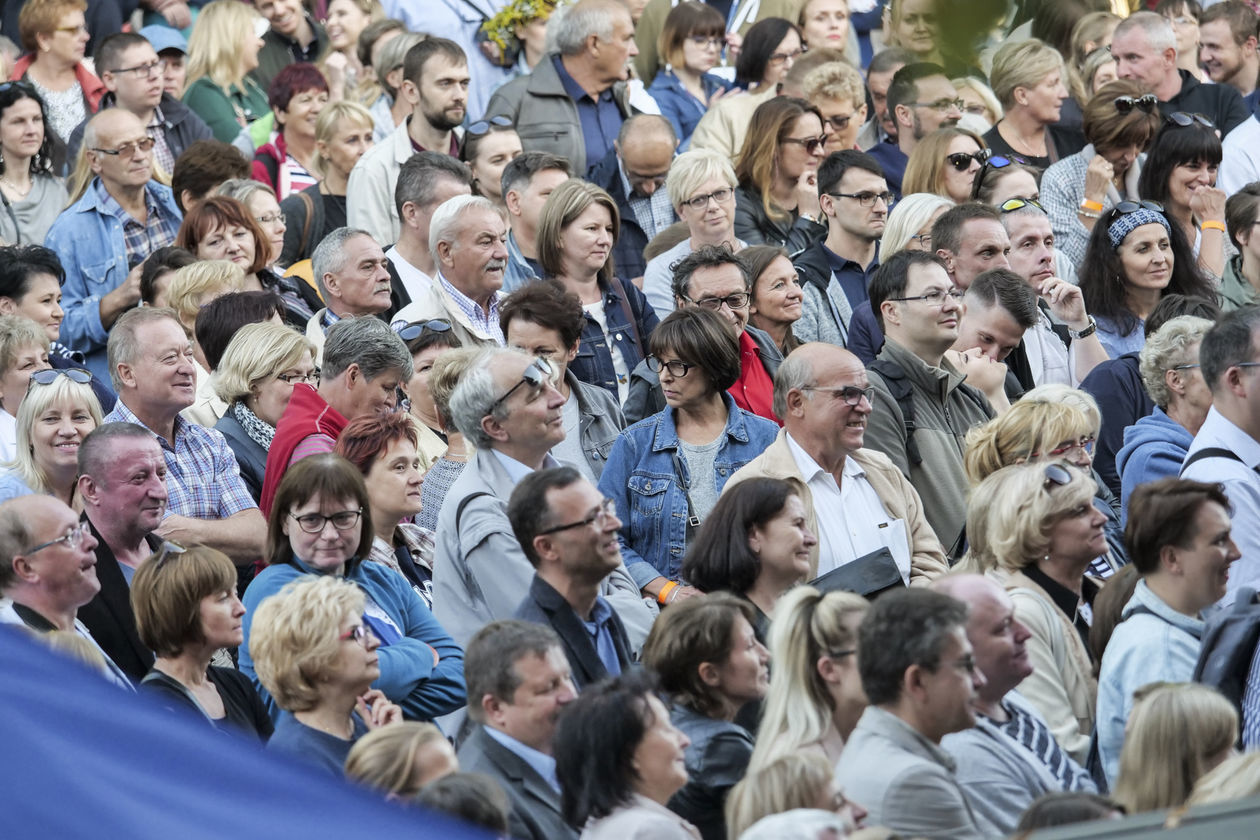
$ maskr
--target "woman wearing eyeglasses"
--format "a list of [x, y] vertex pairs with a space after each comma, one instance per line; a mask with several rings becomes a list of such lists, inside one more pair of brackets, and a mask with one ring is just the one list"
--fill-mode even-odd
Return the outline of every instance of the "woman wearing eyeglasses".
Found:
[[649, 85], [648, 92], [660, 106], [662, 115], [671, 121], [682, 149], [687, 149], [692, 132], [710, 105], [734, 86], [710, 71], [720, 63], [725, 40], [726, 23], [721, 14], [711, 6], [696, 2], [683, 2], [673, 7], [666, 18], [658, 45], [661, 59], [666, 63]]
[[1098, 584], [1085, 575], [1091, 561], [1106, 549], [1105, 518], [1091, 503], [1095, 485], [1086, 474], [1057, 462], [1008, 466], [995, 472], [974, 488], [968, 504], [967, 531], [971, 547], [964, 562], [1004, 585], [1014, 605], [1015, 618], [1032, 633], [1025, 646], [1034, 672], [1020, 684], [1020, 693], [1042, 713], [1060, 746], [1081, 764], [1086, 760], [1095, 716], [1097, 687], [1087, 641]]
[[736, 167], [739, 188], [736, 193], [735, 235], [749, 244], [774, 244], [796, 252], [825, 237], [826, 229], [821, 222], [817, 178], [826, 140], [820, 111], [804, 100], [778, 96], [760, 105], [754, 113]]
[[168, 543], [138, 566], [130, 583], [130, 598], [139, 640], [156, 655], [152, 666], [141, 682], [142, 688], [169, 709], [196, 712], [214, 729], [245, 733], [265, 742], [272, 735], [273, 725], [251, 681], [236, 669], [211, 665], [217, 650], [236, 648], [243, 643], [242, 620], [245, 610], [236, 594], [237, 572], [230, 559], [215, 549], [196, 544], [185, 548]]
[[274, 189], [267, 185], [252, 179], [232, 179], [223, 183], [216, 191], [220, 195], [240, 201], [245, 207], [249, 214], [260, 227], [269, 246], [267, 250], [267, 268], [276, 273], [283, 273], [284, 265], [278, 261], [282, 252], [286, 223], [285, 217], [279, 206]]
[[318, 382], [314, 360], [315, 348], [304, 336], [288, 327], [269, 322], [244, 325], [231, 338], [214, 373], [213, 384], [215, 392], [229, 406], [214, 428], [224, 435], [237, 460], [242, 478], [256, 501], [260, 498], [268, 452], [278, 423], [292, 395], [295, 383]]
[[983, 138], [995, 153], [1007, 156], [1016, 155], [1032, 166], [1042, 169], [1082, 150], [1086, 140], [1078, 129], [1059, 127], [1062, 103], [1069, 98], [1067, 71], [1059, 51], [1039, 39], [1007, 41], [994, 54], [990, 79], [993, 90], [1004, 110], [1004, 116]]
[[290, 265], [311, 257], [316, 246], [332, 231], [347, 224], [347, 187], [349, 175], [357, 161], [374, 145], [372, 115], [363, 106], [343, 100], [329, 104], [320, 111], [315, 126], [315, 172], [322, 177], [316, 185], [288, 196], [279, 205], [285, 217], [284, 243], [279, 260], [282, 265]]
[[1047, 168], [1041, 180], [1041, 200], [1052, 222], [1057, 248], [1067, 255], [1079, 272], [1085, 259], [1085, 253], [1090, 234], [1103, 214], [1120, 201], [1139, 201], [1138, 182], [1147, 147], [1159, 129], [1162, 120], [1156, 99], [1132, 80], [1116, 80], [1103, 86], [1083, 107], [1083, 129], [1088, 145]]
[[521, 141], [511, 120], [504, 116], [497, 116], [471, 124], [465, 130], [459, 159], [467, 164], [473, 176], [472, 193], [488, 198], [501, 208], [505, 208], [501, 185], [502, 172], [509, 162], [522, 153]]
[[675, 311], [659, 325], [650, 340], [649, 368], [658, 373], [667, 408], [625, 430], [615, 442], [599, 482], [600, 491], [616, 501], [618, 517], [624, 525], [619, 533], [626, 569], [642, 591], [664, 605], [700, 592], [686, 583], [681, 568], [686, 549], [696, 538], [696, 530], [713, 509], [726, 482], [735, 471], [761, 453], [776, 438], [777, 424], [739, 408], [726, 391], [740, 376], [739, 346], [721, 315], [696, 306]]
[[53, 136], [43, 101], [32, 86], [19, 82], [0, 84], [0, 201], [4, 206], [0, 216], [0, 242], [16, 245], [41, 244], [53, 222], [69, 201], [63, 181], [53, 175]]
[[955, 126], [947, 126], [935, 130], [919, 141], [909, 156], [902, 182], [902, 194], [930, 193], [946, 197], [958, 204], [970, 200], [974, 179], [982, 165], [985, 142], [980, 136], [969, 130]]
[[101, 423], [102, 411], [90, 384], [92, 377], [89, 372], [76, 368], [61, 370], [47, 369], [46, 356], [42, 368], [29, 374], [29, 387], [17, 410], [15, 456], [0, 477], [0, 501], [26, 494], [50, 494], [76, 510], [81, 510], [82, 505], [77, 492], [78, 465], [77, 460], [78, 448], [85, 437]]
[[[371, 684], [399, 706], [407, 719], [429, 720], [463, 707], [465, 700], [462, 651], [434, 618], [426, 604], [402, 575], [381, 563], [365, 561], [375, 535], [371, 515], [371, 501], [360, 471], [338, 455], [327, 453], [307, 457], [289, 468], [279, 486], [268, 518], [267, 567], [251, 582], [245, 594], [245, 643], [240, 649], [240, 669], [270, 693], [276, 685], [261, 662], [256, 669], [252, 622], [264, 614], [270, 599], [294, 581], [340, 579], [354, 584], [367, 600], [337, 618], [342, 620], [341, 637], [349, 640], [348, 632], [361, 624], [367, 633], [363, 643], [379, 642], [379, 672], [366, 681], [340, 710], [340, 738], [349, 735], [347, 723], [355, 699]], [[277, 705], [295, 712], [287, 695], [262, 694], [275, 719]]]

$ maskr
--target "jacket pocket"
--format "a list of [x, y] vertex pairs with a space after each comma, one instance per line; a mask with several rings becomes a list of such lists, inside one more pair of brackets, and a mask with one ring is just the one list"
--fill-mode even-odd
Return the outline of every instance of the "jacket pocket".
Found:
[[111, 259], [104, 261], [82, 266], [81, 272], [87, 286], [89, 294], [101, 295], [113, 290], [121, 282], [112, 282], [112, 276], [118, 261]]
[[665, 503], [670, 484], [669, 480], [656, 476], [633, 475], [629, 478], [628, 485], [632, 515], [648, 518], [656, 518], [661, 516]]
[[517, 126], [517, 132], [523, 146], [528, 147], [532, 144], [555, 144], [572, 142], [574, 127], [571, 123], [549, 122], [542, 122]]

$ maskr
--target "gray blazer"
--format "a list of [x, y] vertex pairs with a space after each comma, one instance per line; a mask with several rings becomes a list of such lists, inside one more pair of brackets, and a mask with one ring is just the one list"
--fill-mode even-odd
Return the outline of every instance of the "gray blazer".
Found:
[[511, 806], [509, 821], [509, 835], [518, 840], [576, 840], [578, 835], [564, 820], [561, 813], [560, 796], [529, 764], [486, 733], [484, 725], [476, 725], [472, 732], [460, 746], [458, 754], [461, 771], [484, 773], [499, 783], [507, 795]]

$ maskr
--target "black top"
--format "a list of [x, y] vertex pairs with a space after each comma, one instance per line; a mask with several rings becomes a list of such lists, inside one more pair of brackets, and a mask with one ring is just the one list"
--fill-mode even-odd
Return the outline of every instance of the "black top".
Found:
[[1018, 157], [1030, 165], [1043, 170], [1053, 163], [1081, 151], [1086, 144], [1086, 139], [1079, 129], [1066, 127], [1060, 124], [1048, 125], [1048, 156], [1033, 156], [1022, 153], [1012, 148], [1001, 135], [996, 125], [982, 136], [991, 151], [1001, 155]]
[[194, 701], [188, 690], [173, 678], [157, 670], [151, 670], [141, 685], [143, 689], [149, 691], [170, 710], [180, 709], [193, 712], [217, 729], [224, 731], [229, 729], [254, 735], [261, 741], [268, 741], [273, 731], [272, 723], [253, 685], [245, 675], [233, 669], [211, 666], [207, 669], [207, 678], [215, 686], [224, 705], [225, 715], [222, 719], [210, 720]]
[[1099, 587], [1088, 578], [1083, 579], [1081, 597], [1045, 574], [1034, 564], [1030, 564], [1022, 570], [1026, 576], [1043, 588], [1062, 612], [1072, 621], [1087, 651], [1089, 651], [1089, 631], [1091, 622], [1078, 606], [1082, 600], [1091, 608]]
[[324, 228], [327, 233], [347, 225], [347, 197], [343, 195], [336, 195], [326, 194], [321, 196], [323, 200], [324, 218]]

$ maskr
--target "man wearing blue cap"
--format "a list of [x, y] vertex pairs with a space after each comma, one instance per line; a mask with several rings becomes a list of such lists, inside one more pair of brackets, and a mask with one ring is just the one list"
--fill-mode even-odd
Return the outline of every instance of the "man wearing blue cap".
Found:
[[161, 25], [150, 25], [141, 29], [139, 34], [149, 41], [161, 59], [166, 62], [163, 77], [163, 91], [177, 100], [181, 98], [185, 87], [186, 77], [186, 63], [188, 47], [187, 41], [179, 31]]

